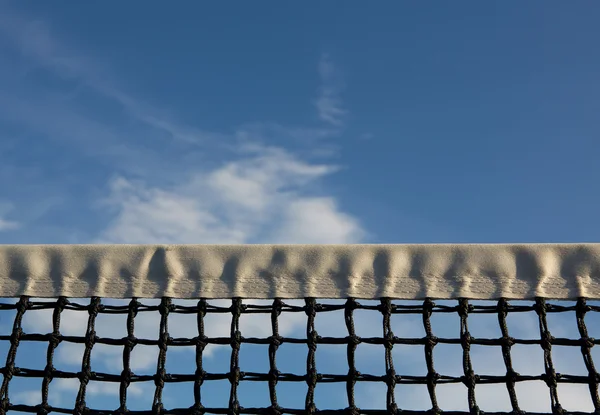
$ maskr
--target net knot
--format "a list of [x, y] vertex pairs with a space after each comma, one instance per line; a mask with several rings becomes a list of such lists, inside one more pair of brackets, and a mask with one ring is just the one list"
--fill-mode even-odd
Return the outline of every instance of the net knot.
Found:
[[87, 385], [89, 383], [90, 379], [93, 375], [93, 374], [89, 367], [84, 368], [86, 369], [78, 373], [78, 377], [81, 383], [85, 385]]
[[434, 308], [436, 304], [435, 303], [431, 298], [426, 298], [423, 303], [423, 311], [430, 312], [430, 313], [433, 312], [433, 308]]
[[309, 298], [305, 300], [305, 312], [307, 316], [311, 317], [315, 317], [317, 312], [321, 310], [322, 309], [322, 305], [317, 303], [315, 299], [313, 298]]
[[59, 297], [56, 303], [57, 307], [60, 309], [62, 309], [66, 307], [71, 302], [65, 297]]
[[396, 309], [396, 305], [392, 304], [389, 298], [385, 298], [381, 300], [381, 304], [379, 305], [379, 309], [382, 314], [386, 315], [390, 315]]
[[345, 304], [346, 311], [347, 310], [355, 310], [359, 308], [359, 305], [355, 298], [348, 298]]
[[238, 316], [242, 314], [246, 309], [246, 305], [242, 303], [243, 302], [239, 299], [234, 299], [230, 308], [231, 313]]
[[271, 370], [270, 369], [268, 376], [269, 374], [269, 380], [271, 381], [275, 384], [277, 384], [279, 377], [281, 373], [279, 370], [275, 369]]
[[131, 379], [133, 374], [131, 370], [130, 369], [126, 369], [122, 371], [120, 376], [123, 383], [127, 386], [129, 386], [131, 382]]
[[14, 363], [13, 361], [9, 361], [6, 367], [2, 369], [2, 372], [7, 381], [10, 381], [13, 377], [16, 372], [15, 368]]
[[276, 348], [277, 348], [281, 345], [283, 341], [283, 337], [281, 336], [269, 336], [270, 344]]
[[36, 414], [39, 415], [47, 415], [51, 410], [50, 406], [47, 404], [39, 404], [34, 407], [37, 409]]
[[504, 317], [506, 317], [508, 313], [509, 308], [509, 304], [507, 300], [504, 298], [502, 298], [498, 301], [497, 306], [497, 312], [501, 314]]
[[430, 336], [426, 338], [426, 345], [427, 345], [433, 348], [435, 346], [438, 344], [438, 338], [435, 336]]
[[152, 409], [152, 414], [155, 415], [162, 415], [164, 412], [164, 407], [161, 401], [156, 403], [154, 403]]
[[306, 376], [306, 383], [307, 383], [309, 387], [315, 387], [321, 376], [317, 372], [316, 370], [313, 366], [308, 372]]
[[16, 308], [18, 313], [21, 314], [25, 313], [31, 306], [31, 302], [29, 301], [29, 297], [25, 296], [22, 296], [17, 304]]
[[61, 342], [61, 337], [60, 333], [56, 332], [54, 332], [49, 334], [49, 338], [48, 340], [50, 345], [54, 350]]
[[229, 372], [228, 377], [229, 380], [232, 385], [239, 385], [240, 380], [244, 378], [244, 373], [240, 371], [240, 367], [235, 367]]
[[473, 311], [473, 305], [469, 303], [467, 299], [459, 299], [459, 304], [457, 308], [458, 313], [460, 317], [467, 317], [468, 314], [472, 311]]
[[304, 407], [307, 414], [311, 415], [315, 415], [318, 411], [314, 402], [312, 402]]
[[481, 415], [483, 413], [478, 406], [479, 405], [473, 405], [470, 409], [469, 411], [471, 415]]
[[273, 415], [281, 415], [283, 414], [283, 410], [282, 409], [279, 405], [275, 404], [276, 405], [271, 405], [268, 409], [267, 413]]
[[203, 405], [199, 403], [197, 404], [196, 404], [191, 408], [190, 409], [190, 415], [202, 415], [205, 413], [205, 409]]
[[351, 367], [348, 372], [347, 377], [354, 382], [358, 380], [361, 376], [361, 372], [352, 367]]
[[552, 407], [552, 411], [553, 415], [564, 415], [565, 413], [565, 411], [561, 405], [557, 403], [558, 404], [553, 405]]
[[204, 336], [198, 336], [194, 338], [196, 346], [199, 347], [201, 347], [203, 350], [207, 345], [207, 336], [203, 335]]
[[435, 405], [429, 410], [427, 412], [428, 415], [440, 415], [442, 414], [442, 410], [438, 407], [440, 406]]
[[361, 340], [360, 336], [354, 335], [351, 335], [346, 337], [346, 340], [347, 338], [349, 344], [355, 346], [360, 344], [362, 340]]
[[500, 339], [501, 341], [501, 345], [503, 346], [510, 347], [514, 346], [515, 342], [515, 338], [509, 336], [505, 336]]
[[580, 340], [582, 351], [588, 351], [591, 349], [595, 346], [595, 339], [593, 338], [588, 337], [584, 337], [580, 339]]
[[88, 308], [88, 314], [91, 316], [97, 316], [100, 311], [104, 308], [101, 304], [100, 298], [98, 297], [92, 297], [90, 304]]
[[195, 371], [195, 375], [197, 380], [198, 385], [201, 386], [203, 385], [207, 372], [202, 369], [198, 369]]
[[241, 345], [242, 339], [241, 333], [239, 330], [235, 330], [232, 334], [231, 338], [230, 339], [230, 346], [234, 349], [239, 349]]
[[546, 368], [546, 373], [542, 374], [542, 378], [549, 388], [556, 388], [557, 386], [557, 381], [559, 376], [553, 368]]
[[125, 347], [131, 350], [132, 349], [137, 345], [138, 341], [138, 340], [134, 335], [130, 335], [125, 338]]
[[475, 387], [476, 384], [479, 379], [479, 376], [475, 374], [473, 370], [470, 370], [461, 377], [461, 379], [463, 383], [467, 388], [471, 388]]
[[426, 379], [428, 384], [433, 385], [437, 384], [437, 382], [441, 377], [441, 375], [433, 370], [426, 375]]
[[205, 315], [207, 312], [207, 303], [206, 299], [200, 299], [197, 304], [198, 311], [200, 312], [202, 316], [206, 316]]
[[232, 415], [238, 415], [240, 412], [241, 407], [240, 406], [239, 402], [237, 399], [232, 402], [231, 402], [229, 407], [230, 411], [228, 413]]
[[165, 351], [166, 351], [168, 345], [172, 339], [169, 335], [169, 333], [168, 332], [164, 332], [160, 334], [158, 346], [160, 350]]
[[77, 402], [74, 409], [74, 415], [84, 415], [89, 413], [89, 409], [86, 405], [85, 401], [83, 400], [81, 400]]
[[0, 403], [0, 413], [1, 415], [5, 415], [8, 412], [10, 405], [9, 399], [7, 397], [3, 397]]
[[394, 402], [387, 404], [387, 409], [388, 413], [393, 414], [397, 414], [399, 410], [398, 407], [398, 405]]
[[507, 382], [511, 383], [515, 383], [520, 375], [520, 374], [516, 372], [511, 368], [511, 369], [507, 371], [506, 376], [506, 378]]
[[461, 344], [464, 350], [469, 351], [470, 349], [472, 338], [472, 337], [468, 331], [461, 335]]
[[116, 415], [126, 415], [130, 412], [125, 404], [122, 404], [115, 412]]
[[577, 301], [576, 308], [576, 314], [577, 318], [583, 318], [586, 313], [591, 310], [591, 308], [587, 303], [585, 298], [581, 298]]
[[159, 388], [164, 388], [164, 384], [169, 378], [170, 380], [170, 375], [166, 373], [166, 369], [162, 368], [154, 375], [154, 382], [156, 387]]
[[55, 369], [51, 364], [47, 364], [44, 370], [44, 377], [51, 380], [53, 379], [53, 376]]
[[542, 348], [546, 351], [550, 351], [552, 347], [552, 342], [554, 338], [549, 332], [545, 331], [544, 331], [541, 336], [541, 341], [540, 343]]
[[350, 406], [352, 407], [347, 407], [344, 411], [346, 415], [361, 415], [360, 410], [359, 408], [355, 406]]
[[161, 302], [158, 308], [160, 314], [164, 316], [169, 314], [169, 312], [173, 311], [175, 308], [174, 304], [171, 303], [171, 299], [167, 297], [164, 297], [161, 301]]
[[396, 386], [397, 380], [398, 379], [395, 370], [391, 368], [387, 370], [385, 378], [385, 382], [387, 386], [393, 388]]
[[318, 341], [320, 338], [317, 331], [313, 330], [314, 331], [311, 331], [307, 337], [308, 345], [310, 351], [316, 351]]
[[85, 340], [85, 344], [86, 348], [91, 349], [95, 344], [98, 338], [96, 334], [96, 331], [92, 330], [86, 334]]
[[394, 341], [395, 337], [394, 338], [394, 334], [391, 330], [387, 332], [384, 337], [384, 343], [383, 343], [386, 349], [392, 349], [394, 345]]
[[282, 310], [282, 308], [284, 304], [282, 300], [278, 298], [275, 298], [273, 302], [272, 309], [276, 314], [278, 316], [281, 314]]
[[129, 312], [133, 318], [134, 317], [137, 316], [141, 303], [135, 298], [131, 300], [128, 307], [129, 307]]
[[535, 310], [537, 314], [545, 314], [547, 311], [549, 307], [544, 298], [540, 297], [538, 297], [535, 302], [534, 309]]

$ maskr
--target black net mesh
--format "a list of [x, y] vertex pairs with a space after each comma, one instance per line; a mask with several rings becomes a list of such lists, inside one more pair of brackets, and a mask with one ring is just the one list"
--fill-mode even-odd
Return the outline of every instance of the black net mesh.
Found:
[[117, 413], [146, 414], [342, 414], [509, 413], [600, 413], [599, 376], [593, 362], [593, 346], [599, 342], [588, 331], [598, 327], [600, 306], [582, 299], [576, 302], [551, 303], [541, 299], [529, 302], [487, 301], [360, 301], [352, 299], [337, 301], [310, 299], [299, 301], [198, 300], [135, 300], [74, 299], [36, 300], [24, 297], [0, 303], [1, 352], [6, 354], [0, 391], [0, 412], [100, 414]]

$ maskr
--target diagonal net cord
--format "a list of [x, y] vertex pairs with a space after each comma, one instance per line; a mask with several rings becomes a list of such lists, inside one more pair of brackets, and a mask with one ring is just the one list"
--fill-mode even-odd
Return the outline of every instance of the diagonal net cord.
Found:
[[386, 407], [389, 413], [396, 413], [398, 409], [395, 398], [395, 390], [396, 384], [399, 379], [395, 371], [392, 350], [394, 346], [394, 334], [391, 327], [391, 317], [393, 309], [395, 308], [390, 299], [381, 299], [380, 309], [383, 316], [383, 332], [385, 352], [385, 362], [386, 378], [385, 380], [387, 388], [386, 395]]
[[423, 311], [422, 318], [426, 336], [426, 342], [424, 347], [427, 370], [427, 387], [432, 406], [431, 412], [438, 415], [441, 411], [438, 405], [435, 389], [440, 376], [436, 371], [434, 365], [433, 352], [437, 342], [437, 338], [432, 334], [431, 319], [432, 312], [435, 305], [431, 299], [426, 299], [423, 304]]
[[268, 377], [269, 394], [271, 402], [270, 410], [272, 415], [277, 415], [281, 414], [281, 409], [277, 401], [276, 387], [280, 373], [276, 364], [276, 353], [282, 341], [282, 338], [279, 334], [279, 330], [278, 317], [280, 316], [283, 302], [279, 299], [275, 299], [272, 306], [271, 315], [272, 336], [270, 337], [269, 352], [269, 364], [270, 368]]
[[307, 414], [312, 415], [316, 413], [315, 396], [315, 390], [317, 383], [320, 379], [316, 367], [316, 353], [319, 336], [315, 328], [315, 320], [318, 309], [320, 308], [314, 298], [305, 299], [305, 311], [307, 315], [307, 324], [306, 333], [308, 350], [306, 366], [306, 374], [307, 392], [305, 402], [305, 410]]
[[134, 320], [137, 315], [140, 305], [140, 304], [134, 297], [129, 303], [127, 311], [127, 318], [126, 322], [127, 328], [127, 335], [123, 347], [123, 369], [120, 382], [119, 396], [120, 406], [118, 410], [119, 415], [127, 413], [127, 389], [130, 385], [132, 379], [133, 373], [130, 365], [132, 352], [137, 343], [137, 339], [134, 334]]
[[475, 395], [475, 388], [478, 378], [473, 369], [470, 354], [470, 350], [472, 337], [469, 332], [467, 319], [468, 315], [472, 308], [467, 299], [460, 299], [459, 302], [458, 312], [460, 317], [461, 345], [463, 349], [463, 369], [464, 373], [463, 382], [468, 389], [468, 398], [469, 410], [471, 414], [479, 414], [480, 412], [479, 408], [477, 405]]
[[504, 299], [499, 300], [497, 305], [498, 315], [498, 320], [500, 327], [502, 338], [502, 351], [503, 359], [506, 369], [506, 384], [513, 412], [516, 414], [522, 413], [519, 407], [515, 386], [516, 380], [519, 374], [514, 371], [511, 354], [511, 348], [514, 344], [514, 338], [510, 337], [509, 335], [506, 318], [508, 313], [509, 303]]
[[554, 339], [549, 330], [547, 322], [547, 312], [549, 311], [549, 307], [543, 298], [536, 299], [535, 310], [538, 315], [539, 327], [541, 340], [540, 344], [544, 352], [544, 360], [545, 374], [543, 375], [543, 379], [549, 387], [551, 402], [551, 410], [554, 415], [561, 415], [565, 413], [559, 401], [557, 386], [557, 382], [561, 374], [557, 374], [554, 368], [551, 352], [552, 344]]
[[171, 298], [163, 298], [159, 307], [160, 317], [159, 342], [158, 346], [159, 350], [156, 375], [155, 376], [155, 383], [156, 387], [152, 410], [154, 415], [158, 415], [163, 413], [164, 407], [163, 409], [162, 397], [165, 381], [169, 379], [165, 369], [167, 349], [170, 339], [168, 328], [168, 315], [172, 308]]
[[243, 373], [240, 371], [239, 360], [239, 355], [242, 338], [239, 325], [240, 317], [244, 307], [241, 299], [237, 298], [233, 299], [231, 308], [232, 318], [230, 333], [230, 343], [232, 350], [230, 361], [229, 381], [231, 385], [229, 403], [229, 413], [232, 415], [238, 415], [241, 409], [238, 398], [237, 391], [240, 381], [243, 377]]
[[4, 415], [8, 412], [10, 403], [9, 400], [9, 384], [15, 373], [15, 365], [16, 355], [22, 334], [23, 336], [22, 323], [23, 317], [26, 311], [30, 308], [31, 304], [28, 297], [22, 296], [17, 306], [17, 313], [13, 323], [13, 327], [10, 339], [10, 347], [7, 356], [6, 365], [3, 371], [3, 381], [0, 390], [0, 397], [1, 401], [0, 406], [0, 415]]
[[203, 368], [203, 354], [207, 344], [207, 339], [205, 335], [205, 321], [204, 321], [207, 311], [207, 305], [206, 300], [202, 299], [198, 301], [197, 323], [198, 335], [196, 342], [196, 367], [194, 385], [194, 405], [192, 409], [192, 414], [199, 415], [203, 413], [204, 407], [202, 403], [202, 397], [201, 390], [206, 374]]
[[598, 385], [600, 382], [600, 376], [595, 367], [590, 350], [594, 345], [594, 339], [589, 337], [586, 325], [584, 320], [587, 312], [591, 309], [587, 304], [586, 300], [582, 298], [578, 300], [576, 307], [576, 314], [578, 330], [581, 337], [581, 351], [585, 366], [588, 371], [588, 384], [591, 397], [596, 413], [600, 413], [600, 401], [598, 393]]
[[55, 370], [53, 363], [54, 353], [61, 341], [60, 324], [60, 315], [69, 301], [64, 297], [59, 297], [53, 312], [52, 321], [53, 330], [49, 337], [49, 342], [47, 350], [47, 361], [42, 382], [42, 402], [38, 407], [38, 415], [45, 415], [52, 411], [51, 407], [48, 403], [49, 386], [53, 379]]
[[356, 334], [354, 325], [353, 312], [358, 306], [354, 299], [348, 299], [345, 305], [344, 312], [345, 322], [347, 330], [348, 330], [347, 359], [349, 369], [347, 377], [346, 388], [348, 400], [348, 408], [345, 409], [349, 415], [359, 415], [360, 411], [355, 404], [355, 383], [361, 374], [357, 371], [355, 361], [355, 354], [358, 344], [360, 344], [360, 339]]
[[80, 387], [76, 399], [74, 414], [79, 415], [85, 414], [87, 410], [86, 401], [85, 402], [87, 385], [92, 377], [91, 364], [91, 353], [96, 340], [95, 321], [102, 306], [100, 298], [92, 296], [88, 310], [89, 315], [87, 325], [85, 337], [85, 348], [82, 360], [81, 372], [78, 375], [80, 382]]

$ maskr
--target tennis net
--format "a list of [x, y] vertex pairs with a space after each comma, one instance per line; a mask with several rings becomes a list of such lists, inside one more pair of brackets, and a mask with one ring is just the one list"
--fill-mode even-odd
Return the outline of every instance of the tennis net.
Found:
[[595, 332], [600, 330], [599, 279], [600, 245], [407, 245], [287, 246], [248, 245], [240, 246], [0, 246], [0, 352], [6, 355], [0, 389], [0, 413], [153, 414], [419, 414], [474, 414], [479, 413], [584, 414], [600, 413], [599, 375], [594, 365]]

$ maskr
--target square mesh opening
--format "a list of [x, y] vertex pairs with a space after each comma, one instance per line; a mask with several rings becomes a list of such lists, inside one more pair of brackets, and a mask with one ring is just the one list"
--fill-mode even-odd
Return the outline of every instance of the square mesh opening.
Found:
[[[557, 391], [560, 403], [568, 411], [593, 412], [594, 408], [588, 385], [589, 373], [584, 361], [587, 351], [580, 338], [586, 331], [579, 316], [585, 307], [588, 332], [596, 311], [580, 302], [507, 302], [427, 301], [422, 302], [382, 301], [210, 301], [144, 300], [139, 302], [104, 300], [100, 303], [91, 299], [30, 301], [23, 316], [23, 331], [15, 357], [9, 354], [12, 322], [1, 321], [0, 353], [6, 358], [2, 372], [13, 371], [9, 389], [11, 404], [25, 404], [25, 412], [35, 413], [42, 398], [42, 380], [45, 375], [53, 377], [48, 390], [48, 403], [65, 411], [73, 411], [80, 386], [79, 371], [90, 370], [85, 404], [91, 408], [112, 411], [120, 407], [119, 392], [123, 367], [123, 351], [130, 348], [127, 339], [127, 320], [137, 309], [133, 333], [137, 341], [129, 360], [132, 371], [126, 406], [131, 410], [151, 410], [156, 388], [154, 378], [163, 377], [162, 401], [166, 410], [188, 408], [194, 404], [194, 383], [196, 368], [196, 345], [199, 332], [199, 311], [206, 311], [203, 321], [207, 345], [203, 355], [204, 383], [201, 388], [202, 404], [211, 411], [221, 412], [228, 409], [231, 390], [230, 378], [239, 370], [244, 372], [236, 392], [242, 407], [264, 409], [272, 405], [269, 390], [269, 346], [273, 332], [273, 306], [282, 310], [276, 318], [281, 342], [276, 353], [279, 381], [276, 387], [278, 403], [282, 408], [304, 410], [308, 389], [307, 362], [311, 340], [305, 337], [313, 314], [315, 327], [321, 337], [317, 340], [315, 356], [316, 372], [315, 403], [317, 408], [339, 410], [348, 407], [347, 385], [349, 370], [348, 345], [357, 342], [355, 352], [349, 354], [358, 373], [354, 387], [355, 405], [363, 409], [387, 409], [386, 344], [393, 344], [391, 355], [396, 375], [394, 393], [399, 409], [424, 412], [432, 408], [427, 383], [436, 384], [435, 393], [440, 409], [447, 411], [469, 411], [465, 372], [463, 360], [467, 349], [474, 373], [476, 402], [483, 411], [493, 412], [514, 410], [509, 398], [503, 347], [512, 342], [510, 353], [513, 368], [517, 373], [515, 387], [520, 410], [550, 413], [550, 389], [542, 379], [545, 373], [544, 347], [552, 352], [546, 363], [559, 373]], [[90, 311], [98, 334], [88, 363], [83, 361]], [[426, 351], [433, 345], [433, 362], [437, 379], [428, 378]], [[239, 316], [240, 342], [230, 338], [231, 326]], [[0, 304], [15, 319], [17, 300]], [[49, 345], [56, 346], [52, 354], [52, 370], [45, 372]], [[60, 329], [53, 336], [53, 313], [60, 311]], [[464, 332], [465, 315], [472, 338], [461, 338], [461, 326]], [[502, 329], [503, 308], [506, 312], [508, 337], [504, 338]], [[166, 347], [166, 362], [159, 362], [160, 347]], [[239, 357], [231, 361], [232, 354], [239, 345]], [[383, 338], [390, 328], [395, 337]], [[161, 324], [161, 313], [168, 316], [165, 323]], [[589, 355], [597, 355], [597, 348], [591, 348]], [[169, 337], [168, 342], [161, 334], [166, 330]], [[350, 336], [353, 325], [357, 338]], [[494, 333], [488, 331], [493, 323]]]

